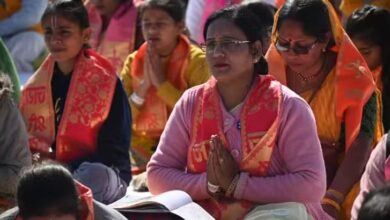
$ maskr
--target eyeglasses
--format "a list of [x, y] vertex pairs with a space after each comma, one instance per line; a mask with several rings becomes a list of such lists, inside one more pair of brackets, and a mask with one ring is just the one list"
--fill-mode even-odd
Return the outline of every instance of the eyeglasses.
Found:
[[234, 53], [239, 51], [244, 47], [241, 47], [245, 44], [252, 43], [249, 41], [231, 40], [215, 41], [211, 40], [213, 41], [207, 41], [203, 44], [201, 44], [201, 46], [204, 51], [209, 54], [214, 53], [216, 48], [219, 47], [220, 50], [226, 53]]
[[318, 39], [316, 39], [313, 43], [306, 45], [297, 45], [296, 43], [294, 47], [291, 47], [291, 43], [292, 42], [288, 41], [285, 43], [280, 42], [280, 38], [279, 40], [278, 38], [275, 44], [276, 49], [280, 52], [287, 52], [291, 49], [295, 54], [300, 55], [305, 55], [309, 53], [311, 49], [312, 49], [317, 45], [318, 41]]

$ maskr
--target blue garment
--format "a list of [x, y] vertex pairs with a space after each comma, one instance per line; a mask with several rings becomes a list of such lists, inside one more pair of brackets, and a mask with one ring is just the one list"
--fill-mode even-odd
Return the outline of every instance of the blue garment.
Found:
[[0, 21], [0, 36], [4, 37], [4, 36], [16, 34], [16, 33], [28, 30], [30, 28], [34, 25], [40, 23], [41, 18], [48, 4], [48, 0], [22, 0], [21, 9], [16, 12], [11, 16], [5, 19]]
[[89, 187], [93, 194], [93, 198], [98, 201], [104, 204], [110, 204], [126, 195], [127, 188], [127, 184], [119, 176], [116, 170], [101, 163], [97, 163], [83, 162], [73, 173], [73, 178], [75, 179], [84, 185]]
[[48, 4], [48, 0], [22, 0], [20, 9], [10, 16], [0, 21], [0, 37], [2, 37], [13, 59], [18, 72], [34, 72], [35, 69], [33, 63], [45, 53], [46, 47], [43, 36], [42, 34], [35, 31], [30, 30], [34, 25], [39, 24], [42, 16]]

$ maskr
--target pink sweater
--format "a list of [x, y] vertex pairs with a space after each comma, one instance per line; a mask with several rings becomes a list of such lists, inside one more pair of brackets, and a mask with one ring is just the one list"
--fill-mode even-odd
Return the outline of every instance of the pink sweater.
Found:
[[[316, 219], [331, 219], [322, 209], [320, 203], [326, 189], [326, 179], [325, 168], [313, 114], [307, 103], [301, 98], [285, 86], [282, 90], [283, 99], [281, 111], [281, 120], [276, 145], [273, 151], [268, 176], [264, 177], [253, 177], [246, 173], [242, 172], [234, 195], [235, 199], [243, 199], [260, 204], [288, 202], [295, 202], [304, 203], [310, 214]], [[147, 167], [147, 173], [149, 188], [152, 194], [158, 194], [169, 190], [178, 189], [188, 192], [193, 200], [204, 200], [210, 198], [206, 190], [207, 184], [206, 173], [194, 174], [186, 172], [187, 154], [190, 139], [192, 123], [192, 117], [195, 104], [195, 98], [201, 85], [186, 91], [176, 105], [167, 123], [159, 144]], [[240, 109], [234, 116], [223, 108], [224, 130], [230, 146], [230, 152], [237, 161], [241, 160], [240, 139], [240, 132], [236, 127], [236, 123], [239, 119]]]
[[375, 148], [371, 154], [366, 166], [365, 170], [361, 178], [360, 183], [360, 192], [355, 200], [352, 208], [351, 219], [356, 220], [363, 201], [367, 194], [371, 191], [378, 188], [385, 186], [386, 182], [385, 175], [386, 148], [387, 135], [382, 137], [382, 138]]

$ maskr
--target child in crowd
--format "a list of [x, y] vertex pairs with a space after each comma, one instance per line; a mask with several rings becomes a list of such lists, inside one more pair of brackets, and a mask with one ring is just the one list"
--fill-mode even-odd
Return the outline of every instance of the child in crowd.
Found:
[[346, 26], [346, 30], [351, 39], [365, 59], [374, 76], [378, 88], [382, 93], [382, 102], [383, 108], [382, 121], [386, 132], [390, 129], [390, 104], [390, 46], [390, 30], [384, 27], [390, 27], [390, 11], [385, 9], [370, 5], [367, 5], [362, 8], [355, 11], [353, 13], [347, 20]]
[[141, 21], [143, 33], [146, 42], [135, 52], [128, 57], [122, 71], [121, 76], [132, 110], [133, 121], [131, 150], [133, 163], [136, 172], [144, 171], [147, 163], [157, 146], [161, 134], [164, 128], [169, 115], [178, 99], [185, 90], [191, 87], [205, 82], [209, 77], [209, 72], [204, 53], [200, 48], [191, 44], [187, 36], [183, 35], [185, 10], [184, 5], [181, 0], [168, 0], [164, 1], [154, 0], [146, 0], [141, 8]]
[[25, 171], [22, 175], [17, 187], [17, 201], [18, 207], [9, 210], [1, 215], [0, 219], [7, 220], [25, 220], [42, 219], [73, 220], [125, 220], [126, 218], [116, 211], [94, 200], [90, 189], [73, 180], [72, 175], [65, 167], [51, 162], [45, 162], [41, 164], [36, 164], [31, 168]]
[[122, 68], [126, 57], [136, 49], [143, 43], [143, 39], [140, 26], [139, 27], [137, 8], [140, 4], [136, 5], [138, 1], [130, 0], [88, 0], [86, 2], [90, 23], [92, 29], [91, 46], [98, 52], [107, 58], [114, 66], [118, 74]]
[[20, 109], [28, 129], [30, 150], [35, 154], [35, 159], [41, 160], [47, 158], [51, 158], [67, 165], [72, 173], [74, 178], [91, 189], [95, 199], [106, 204], [114, 201], [124, 196], [131, 177], [128, 149], [130, 141], [131, 114], [126, 95], [111, 63], [86, 46], [91, 34], [87, 12], [81, 0], [57, 0], [51, 2], [43, 14], [42, 23], [44, 29], [45, 41], [50, 53], [48, 57], [37, 71], [27, 82], [22, 92]]

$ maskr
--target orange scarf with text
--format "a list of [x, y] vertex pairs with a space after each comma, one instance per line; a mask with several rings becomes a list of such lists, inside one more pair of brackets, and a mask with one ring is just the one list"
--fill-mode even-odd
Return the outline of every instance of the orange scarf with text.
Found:
[[[157, 88], [153, 87], [149, 89], [146, 95], [144, 105], [141, 107], [140, 112], [137, 117], [133, 122], [133, 131], [140, 135], [152, 138], [159, 138], [165, 126], [169, 113], [171, 110], [163, 100], [157, 95]], [[178, 43], [169, 59], [165, 72], [166, 74], [166, 80], [173, 84], [179, 90], [183, 91], [188, 87], [185, 77], [185, 72], [187, 68], [190, 56], [190, 44], [188, 38], [182, 35], [179, 39]], [[131, 75], [133, 79], [133, 85], [134, 91], [139, 87], [144, 77], [144, 63], [146, 56], [148, 44], [144, 43], [137, 52], [133, 61]]]
[[[53, 105], [51, 83], [55, 62], [51, 56], [48, 57], [37, 71], [28, 81], [22, 92], [20, 110], [26, 123], [29, 135], [29, 143], [30, 149], [34, 152], [38, 152], [53, 157], [57, 160], [63, 162], [67, 162], [81, 158], [94, 152], [96, 148], [98, 131], [103, 123], [106, 119], [109, 113], [117, 81], [116, 73], [113, 66], [105, 59], [92, 50], [88, 49], [80, 52], [75, 63], [65, 105], [57, 133], [55, 134], [55, 127], [54, 119], [55, 115]], [[56, 140], [56, 147], [55, 156], [51, 151], [51, 146]]]
[[[253, 176], [266, 176], [268, 171], [269, 166], [273, 149], [276, 143], [277, 132], [279, 127], [280, 109], [282, 97], [281, 92], [281, 84], [276, 81], [270, 76], [258, 76], [255, 81], [253, 87], [249, 92], [245, 101], [243, 107], [240, 117], [241, 129], [241, 143], [242, 159], [239, 163], [241, 171], [250, 173]], [[188, 152], [188, 160], [187, 165], [189, 173], [201, 173], [206, 172], [208, 156], [210, 148], [209, 142], [211, 135], [216, 134], [220, 137], [226, 148], [229, 149], [227, 140], [223, 130], [223, 122], [220, 96], [217, 90], [216, 82], [215, 78], [211, 78], [204, 86], [196, 99], [196, 105], [194, 114], [190, 145]], [[242, 218], [254, 204], [248, 201], [226, 200], [219, 200], [210, 199], [198, 202], [217, 219], [237, 219]]]

